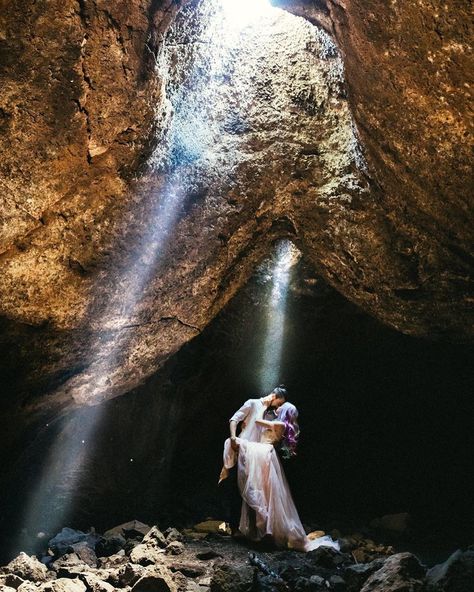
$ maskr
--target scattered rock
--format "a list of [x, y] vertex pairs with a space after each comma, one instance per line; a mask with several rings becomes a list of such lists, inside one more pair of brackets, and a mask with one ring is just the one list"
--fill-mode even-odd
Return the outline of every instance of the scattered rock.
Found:
[[83, 562], [92, 567], [97, 567], [97, 556], [94, 550], [89, 545], [87, 541], [82, 541], [82, 542], [74, 544], [71, 547], [73, 551]]
[[166, 553], [174, 555], [178, 555], [183, 553], [184, 551], [184, 544], [181, 542], [175, 540], [169, 543], [166, 548]]
[[168, 565], [172, 572], [180, 572], [188, 578], [196, 578], [202, 576], [206, 573], [206, 568], [202, 564], [198, 563], [192, 563], [188, 562], [184, 563], [181, 561]]
[[318, 575], [313, 575], [308, 580], [312, 588], [313, 587], [319, 587], [321, 588], [326, 587], [326, 580], [322, 577]]
[[29, 557], [26, 553], [22, 552], [6, 566], [5, 571], [12, 574], [16, 575], [25, 580], [29, 580], [35, 582], [43, 582], [49, 579], [46, 566], [39, 561], [36, 557]]
[[307, 553], [306, 556], [313, 564], [326, 568], [336, 568], [344, 563], [349, 561], [349, 557], [332, 548], [322, 546]]
[[121, 566], [128, 562], [128, 558], [126, 555], [124, 550], [121, 550], [115, 554], [108, 557], [103, 557], [99, 558], [98, 563], [99, 566], [104, 569], [116, 568]]
[[22, 584], [21, 584], [17, 590], [17, 592], [37, 592], [38, 590], [37, 586], [34, 583], [26, 581]]
[[125, 551], [126, 555], [130, 555], [131, 551], [137, 546], [141, 544], [141, 540], [135, 539], [128, 539], [125, 545], [123, 550]]
[[105, 538], [110, 538], [116, 536], [120, 536], [126, 539], [133, 538], [139, 538], [140, 540], [151, 530], [150, 526], [137, 520], [133, 520], [128, 522], [121, 524], [105, 532], [104, 535]]
[[182, 533], [175, 528], [172, 527], [165, 530], [164, 534], [168, 543], [175, 541], [179, 541], [182, 542], [184, 537], [183, 537]]
[[0, 576], [0, 589], [10, 587], [16, 590], [23, 582], [24, 584], [24, 579], [14, 574], [8, 574]]
[[113, 534], [112, 536], [106, 537], [101, 538], [97, 543], [95, 549], [97, 557], [108, 557], [116, 553], [125, 547], [128, 541], [122, 535], [118, 534]]
[[405, 512], [403, 513], [391, 514], [382, 516], [381, 518], [377, 518], [371, 521], [370, 526], [374, 528], [400, 534], [401, 534], [407, 531], [410, 515]]
[[157, 546], [161, 548], [166, 548], [167, 544], [166, 538], [163, 533], [159, 530], [157, 526], [153, 526], [149, 531], [144, 537], [142, 542], [145, 544], [151, 544]]
[[59, 579], [52, 581], [42, 585], [39, 589], [40, 592], [86, 592], [86, 585], [78, 579], [60, 578]]
[[49, 541], [48, 545], [56, 557], [57, 556], [61, 556], [69, 552], [75, 544], [82, 543], [87, 545], [94, 550], [97, 543], [100, 538], [95, 532], [86, 533], [66, 527], [65, 527]]
[[143, 576], [133, 585], [132, 592], [177, 592], [177, 588], [169, 572], [162, 568]]
[[308, 539], [313, 540], [319, 538], [320, 538], [326, 534], [325, 531], [321, 530], [319, 530], [311, 532], [307, 535]]
[[455, 551], [444, 563], [436, 565], [429, 570], [426, 575], [430, 589], [434, 592], [465, 592], [474, 588], [474, 547], [470, 547], [467, 551], [463, 552], [460, 550]]
[[224, 564], [216, 567], [212, 576], [210, 586], [210, 592], [251, 592], [254, 580], [255, 569], [249, 566], [236, 567], [228, 564]]
[[130, 560], [134, 563], [144, 566], [156, 564], [162, 562], [162, 557], [165, 551], [165, 550], [151, 544], [140, 544], [133, 548], [130, 554]]
[[83, 573], [79, 578], [86, 586], [88, 592], [113, 592], [117, 589], [112, 585], [104, 581], [95, 574], [91, 573]]
[[89, 570], [90, 567], [83, 561], [79, 557], [76, 553], [69, 553], [60, 557], [53, 562], [50, 567], [58, 573], [58, 577], [75, 577], [81, 573]]
[[201, 533], [231, 534], [230, 528], [228, 524], [222, 521], [214, 520], [209, 520], [199, 523], [194, 526], [194, 531]]
[[346, 584], [345, 580], [339, 575], [335, 574], [329, 577], [329, 582], [331, 589], [336, 591], [337, 592], [341, 592], [345, 590], [346, 590]]
[[146, 572], [146, 568], [141, 565], [128, 563], [120, 569], [118, 573], [118, 583], [120, 587], [129, 586], [133, 586]]
[[383, 566], [369, 577], [360, 592], [422, 592], [424, 589], [424, 578], [426, 569], [413, 554], [407, 552], [397, 554], [390, 557], [385, 561]]
[[381, 568], [386, 560], [383, 558], [379, 558], [369, 563], [363, 564], [357, 564], [346, 567], [344, 574], [347, 585], [348, 592], [358, 592], [368, 577]]

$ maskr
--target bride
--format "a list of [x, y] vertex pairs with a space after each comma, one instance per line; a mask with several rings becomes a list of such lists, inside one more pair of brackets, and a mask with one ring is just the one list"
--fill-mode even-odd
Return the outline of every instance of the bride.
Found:
[[[279, 446], [289, 455], [294, 455], [299, 431], [297, 420], [298, 412], [295, 406], [286, 401], [278, 410], [276, 421], [259, 419], [255, 421], [262, 429], [260, 442], [251, 442], [244, 439], [236, 438], [239, 449], [237, 464], [237, 477], [239, 489], [243, 500], [239, 529], [242, 534], [252, 540], [260, 540], [266, 536], [271, 536], [277, 546], [305, 551], [309, 551], [321, 546], [330, 546], [339, 550], [339, 544], [327, 536], [311, 540], [307, 537], [297, 511], [275, 445]], [[227, 442], [223, 458], [226, 463], [226, 453], [231, 454]]]

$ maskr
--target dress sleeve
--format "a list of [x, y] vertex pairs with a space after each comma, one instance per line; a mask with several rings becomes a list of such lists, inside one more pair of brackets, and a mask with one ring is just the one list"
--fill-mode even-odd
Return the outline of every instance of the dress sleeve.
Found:
[[245, 420], [249, 414], [251, 410], [251, 400], [247, 400], [238, 411], [236, 411], [229, 421], [234, 421], [238, 423], [239, 423]]

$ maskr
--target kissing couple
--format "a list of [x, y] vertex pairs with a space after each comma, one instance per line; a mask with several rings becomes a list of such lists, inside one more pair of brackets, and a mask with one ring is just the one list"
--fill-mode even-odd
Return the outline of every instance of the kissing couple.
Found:
[[[287, 400], [287, 391], [282, 385], [273, 389], [271, 393], [261, 398], [247, 400], [242, 406], [230, 419], [230, 437], [225, 441], [223, 458], [224, 462], [219, 481], [226, 479], [232, 467], [237, 466], [237, 482], [242, 501], [239, 530], [244, 537], [254, 541], [271, 538], [277, 547], [309, 551], [321, 546], [329, 546], [339, 550], [339, 544], [327, 536], [310, 540], [307, 536], [296, 509], [277, 449], [287, 458], [295, 455], [299, 433], [297, 408]], [[241, 430], [237, 437], [237, 430], [240, 424]]]

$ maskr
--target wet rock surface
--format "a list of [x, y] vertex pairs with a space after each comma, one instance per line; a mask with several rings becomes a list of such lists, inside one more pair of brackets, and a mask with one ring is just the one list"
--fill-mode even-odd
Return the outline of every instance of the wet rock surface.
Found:
[[[176, 592], [292, 592], [333, 590], [340, 592], [468, 592], [466, 585], [472, 566], [472, 551], [458, 551], [443, 564], [434, 567], [426, 573], [426, 569], [413, 554], [406, 552], [397, 553], [387, 547], [379, 546], [383, 551], [370, 563], [357, 562], [353, 553], [343, 553], [323, 547], [306, 554], [294, 551], [275, 550], [269, 542], [251, 546], [243, 540], [237, 541], [227, 534], [207, 533], [204, 539], [196, 539], [191, 533], [200, 533], [193, 528], [186, 531], [190, 534], [180, 533], [182, 551], [179, 558], [165, 552], [157, 555], [154, 541], [162, 539], [156, 526], [149, 531], [154, 534], [141, 542], [148, 551], [149, 561], [144, 566], [130, 554], [118, 553], [116, 559], [99, 557], [99, 561], [109, 562], [107, 566], [97, 567], [70, 563], [70, 571], [66, 567], [68, 554], [56, 555], [52, 566], [62, 564], [62, 573], [46, 568], [35, 558], [22, 554], [1, 570], [0, 581], [2, 591], [7, 592], [9, 588], [21, 590], [39, 590], [43, 592], [110, 592], [114, 590]], [[39, 579], [35, 572], [22, 569], [23, 579], [12, 573], [18, 566], [39, 564], [46, 575]], [[89, 540], [90, 552], [98, 552], [98, 547]], [[359, 545], [370, 545], [370, 541], [359, 539]], [[175, 540], [167, 543], [165, 550], [177, 544]], [[50, 548], [46, 557], [51, 557], [52, 552]], [[173, 529], [174, 536], [180, 531]]]

